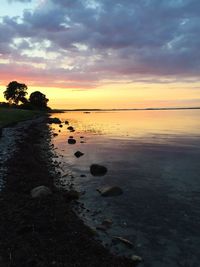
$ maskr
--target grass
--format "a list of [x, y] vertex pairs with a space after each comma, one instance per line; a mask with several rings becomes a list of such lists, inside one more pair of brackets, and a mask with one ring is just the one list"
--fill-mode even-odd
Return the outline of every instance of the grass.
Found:
[[26, 120], [31, 119], [36, 116], [41, 114], [41, 112], [39, 111], [26, 110], [18, 109], [4, 108], [0, 108], [0, 128], [6, 126], [10, 124], [17, 123], [17, 122]]

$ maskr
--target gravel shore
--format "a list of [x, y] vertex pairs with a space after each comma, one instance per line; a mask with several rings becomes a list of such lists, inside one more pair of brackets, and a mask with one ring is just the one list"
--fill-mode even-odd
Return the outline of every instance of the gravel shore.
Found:
[[[70, 199], [67, 195], [67, 192], [61, 192], [54, 186], [55, 176], [55, 169], [51, 161], [52, 153], [50, 143], [51, 134], [48, 125], [43, 121], [32, 121], [22, 139], [17, 142], [17, 148], [12, 157], [6, 162], [7, 172], [4, 183], [4, 187], [0, 194], [0, 267], [49, 267], [53, 266], [60, 267], [80, 266], [87, 267], [92, 266], [99, 267], [107, 266], [112, 267], [124, 266], [128, 267], [134, 265], [133, 261], [125, 258], [113, 255], [94, 239], [94, 232], [84, 224], [80, 218], [72, 211]], [[31, 189], [40, 185], [44, 185], [50, 188], [53, 193], [46, 197], [33, 199], [30, 194]]]

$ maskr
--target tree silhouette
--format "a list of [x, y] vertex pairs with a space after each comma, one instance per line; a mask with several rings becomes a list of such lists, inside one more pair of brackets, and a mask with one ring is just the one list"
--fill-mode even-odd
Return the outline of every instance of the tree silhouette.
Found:
[[38, 91], [36, 91], [32, 93], [31, 94], [29, 98], [30, 104], [31, 104], [36, 107], [40, 109], [46, 109], [47, 107], [47, 102], [49, 101], [46, 97], [45, 95]]
[[28, 88], [27, 87], [25, 84], [19, 83], [16, 81], [11, 81], [7, 86], [5, 92], [4, 90], [4, 95], [5, 99], [9, 101], [10, 104], [14, 103], [17, 104], [20, 102], [24, 103], [27, 102], [27, 101], [25, 97], [27, 94], [27, 92], [26, 92]]

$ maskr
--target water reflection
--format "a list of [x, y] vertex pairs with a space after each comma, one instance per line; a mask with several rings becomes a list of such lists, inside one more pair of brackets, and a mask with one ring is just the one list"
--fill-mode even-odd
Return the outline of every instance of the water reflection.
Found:
[[199, 118], [200, 114], [200, 110], [165, 110], [161, 111], [135, 111], [113, 112], [93, 112], [88, 114], [81, 112], [70, 112], [59, 114], [59, 117], [64, 120], [67, 118], [71, 123], [77, 127], [78, 131], [101, 134], [118, 138], [124, 138], [141, 137], [146, 136], [148, 139], [150, 135], [153, 137], [160, 135], [165, 135], [166, 138], [168, 134], [173, 136], [180, 135], [199, 135], [200, 131], [200, 122]]
[[[95, 226], [105, 218], [110, 218], [115, 222], [107, 235], [103, 235], [104, 240], [113, 247], [109, 238], [114, 235], [120, 235], [131, 240], [135, 245], [133, 251], [123, 247], [113, 246], [115, 250], [119, 249], [124, 253], [142, 255], [145, 260], [143, 266], [161, 267], [174, 266], [198, 266], [200, 258], [198, 250], [200, 240], [198, 233], [200, 225], [200, 166], [199, 162], [200, 150], [200, 110], [186, 110], [182, 111], [138, 111], [94, 113], [87, 114], [79, 112], [72, 112], [61, 114], [57, 114], [63, 121], [68, 120], [77, 130], [71, 134], [65, 125], [61, 128], [55, 125], [55, 132], [62, 131], [52, 140], [62, 156], [62, 164], [63, 174], [72, 171], [74, 177], [73, 184], [78, 190], [87, 192], [81, 198], [90, 212], [83, 214], [89, 224]], [[99, 186], [116, 185], [121, 187], [124, 192], [123, 196], [108, 199], [100, 196], [96, 190]], [[92, 177], [89, 171], [89, 166], [95, 162], [104, 165], [109, 169], [105, 177]], [[76, 145], [68, 145], [67, 139], [72, 134], [77, 141]], [[78, 159], [73, 154], [78, 150], [82, 151], [85, 155]], [[80, 177], [81, 173], [87, 177]]]

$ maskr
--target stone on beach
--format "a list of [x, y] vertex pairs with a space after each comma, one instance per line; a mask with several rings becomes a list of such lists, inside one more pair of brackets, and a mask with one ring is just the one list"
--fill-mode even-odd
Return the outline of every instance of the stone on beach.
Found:
[[68, 144], [75, 144], [76, 142], [76, 140], [72, 138], [69, 138], [68, 140]]
[[61, 124], [58, 126], [61, 128], [64, 126]]
[[142, 258], [139, 256], [135, 255], [134, 254], [131, 258], [134, 263], [137, 263], [142, 262]]
[[84, 155], [85, 154], [80, 151], [78, 151], [73, 154], [78, 158]]
[[133, 247], [133, 243], [130, 241], [122, 237], [116, 236], [114, 236], [113, 239], [114, 240], [118, 241], [126, 245], [127, 247], [132, 248]]
[[67, 191], [64, 195], [64, 197], [67, 202], [69, 202], [73, 200], [78, 200], [80, 197], [80, 193], [78, 191], [74, 190], [71, 190]]
[[66, 126], [68, 124], [70, 123], [67, 121], [65, 121]]
[[94, 176], [104, 176], [107, 172], [107, 168], [104, 166], [96, 164], [92, 164], [90, 167], [90, 173]]
[[32, 198], [38, 198], [47, 196], [52, 194], [51, 190], [47, 187], [43, 185], [36, 187], [35, 188], [31, 190], [31, 194]]
[[113, 187], [110, 187], [100, 188], [96, 190], [102, 195], [100, 196], [109, 197], [114, 196], [118, 196], [122, 194], [123, 194], [123, 190], [120, 187], [116, 186], [111, 186]]

